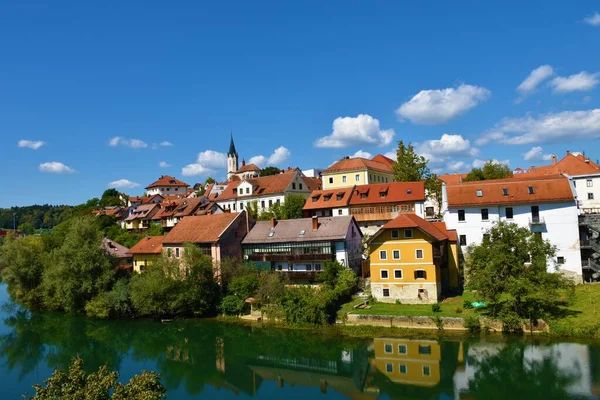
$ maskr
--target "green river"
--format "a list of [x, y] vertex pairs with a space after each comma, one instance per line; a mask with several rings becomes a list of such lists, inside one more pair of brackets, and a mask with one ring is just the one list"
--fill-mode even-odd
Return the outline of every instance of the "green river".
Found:
[[0, 285], [0, 375], [3, 382], [0, 399], [18, 399], [32, 394], [31, 386], [49, 376], [55, 368], [66, 368], [74, 355], [81, 354], [90, 370], [104, 364], [120, 372], [122, 381], [143, 370], [154, 370], [160, 373], [169, 399], [244, 399], [309, 399], [325, 397], [329, 399], [534, 399], [600, 398], [600, 344], [587, 344], [574, 341], [550, 341], [530, 338], [508, 339], [497, 336], [478, 338], [451, 338], [446, 340], [386, 338], [359, 339], [320, 333], [228, 324], [214, 321], [178, 321], [166, 323], [147, 321], [98, 321], [52, 313], [33, 313], [18, 307], [11, 302], [4, 285]]

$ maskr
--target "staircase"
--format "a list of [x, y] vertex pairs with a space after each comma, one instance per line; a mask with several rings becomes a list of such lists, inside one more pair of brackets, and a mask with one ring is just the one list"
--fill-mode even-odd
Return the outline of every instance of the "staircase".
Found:
[[600, 241], [599, 243], [600, 235], [600, 209], [596, 210], [592, 210], [597, 212], [589, 212], [590, 210], [584, 210], [585, 212], [579, 216], [579, 224], [588, 228], [588, 235], [591, 239], [580, 241], [580, 246], [582, 250], [589, 249], [593, 250], [593, 254], [589, 257], [582, 259], [582, 268], [594, 271], [592, 277], [596, 280], [600, 278]]

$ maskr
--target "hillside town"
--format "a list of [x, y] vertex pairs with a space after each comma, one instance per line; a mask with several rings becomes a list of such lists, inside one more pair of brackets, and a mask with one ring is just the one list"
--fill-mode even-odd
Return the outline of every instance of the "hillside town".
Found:
[[[143, 196], [126, 197], [127, 206], [114, 206], [96, 210], [94, 214], [112, 216], [117, 224], [131, 232], [143, 233], [156, 224], [166, 232], [161, 236], [147, 236], [128, 250], [116, 243], [108, 242], [123, 259], [123, 266], [139, 273], [164, 255], [181, 259], [185, 243], [192, 243], [213, 259], [215, 267], [226, 258], [242, 259], [258, 268], [284, 274], [292, 284], [313, 284], [327, 261], [336, 261], [365, 279], [372, 296], [379, 302], [434, 303], [458, 293], [464, 282], [463, 263], [468, 246], [481, 244], [491, 228], [501, 220], [526, 228], [554, 246], [556, 256], [546, 261], [548, 271], [565, 275], [577, 283], [596, 281], [600, 276], [600, 167], [583, 153], [567, 151], [560, 160], [555, 154], [548, 165], [514, 170], [510, 178], [465, 181], [467, 174], [448, 174], [437, 177], [442, 182], [440, 194], [429, 193], [424, 182], [397, 182], [394, 178], [394, 160], [380, 154], [369, 159], [358, 157], [344, 157], [325, 169], [304, 170], [289, 167], [269, 176], [260, 176], [261, 167], [240, 161], [232, 136], [227, 158], [227, 181], [188, 184], [176, 177], [164, 175], [148, 185]], [[289, 219], [278, 218], [276, 211], [293, 197], [302, 199], [301, 214]]]

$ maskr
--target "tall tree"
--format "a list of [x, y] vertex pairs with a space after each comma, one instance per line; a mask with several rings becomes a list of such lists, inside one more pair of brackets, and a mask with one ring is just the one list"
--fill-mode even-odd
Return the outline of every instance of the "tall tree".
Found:
[[205, 183], [208, 184], [212, 184], [216, 183], [216, 180], [210, 176], [206, 178]]
[[302, 218], [303, 216], [302, 210], [306, 202], [306, 198], [301, 195], [297, 194], [290, 194], [285, 197], [285, 200], [282, 206], [283, 219], [295, 219]]
[[469, 173], [462, 181], [477, 181], [495, 179], [502, 179], [512, 177], [512, 172], [508, 165], [492, 160], [488, 160], [490, 161], [486, 161], [482, 168], [473, 168]]
[[267, 176], [276, 175], [280, 173], [280, 169], [274, 166], [267, 166], [260, 171], [260, 176], [262, 177]]
[[427, 164], [427, 160], [422, 156], [416, 153], [412, 144], [405, 145], [403, 141], [399, 141], [396, 153], [397, 155], [397, 159], [393, 166], [394, 174], [394, 180], [398, 182], [424, 181], [428, 179], [431, 174]]

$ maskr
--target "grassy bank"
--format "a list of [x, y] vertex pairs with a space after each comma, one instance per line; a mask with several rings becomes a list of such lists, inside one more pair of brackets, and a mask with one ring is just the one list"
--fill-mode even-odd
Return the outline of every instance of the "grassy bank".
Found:
[[568, 337], [580, 337], [600, 339], [600, 284], [586, 284], [576, 286], [574, 295], [569, 299], [569, 306], [562, 310], [564, 315], [559, 315], [554, 318], [548, 320], [551, 329], [550, 334], [555, 336]]

